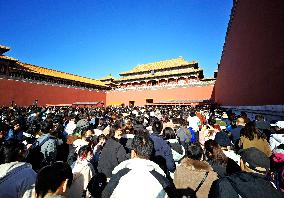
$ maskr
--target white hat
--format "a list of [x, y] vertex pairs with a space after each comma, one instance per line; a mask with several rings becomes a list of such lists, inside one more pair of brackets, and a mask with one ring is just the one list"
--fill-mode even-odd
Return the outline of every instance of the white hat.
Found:
[[276, 126], [281, 129], [284, 129], [284, 121], [278, 121], [274, 124], [269, 124], [272, 126]]

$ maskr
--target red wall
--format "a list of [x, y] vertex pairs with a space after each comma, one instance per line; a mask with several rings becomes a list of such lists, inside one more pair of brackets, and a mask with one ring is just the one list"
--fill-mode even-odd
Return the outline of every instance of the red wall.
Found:
[[284, 0], [238, 0], [230, 29], [227, 38], [223, 56], [221, 60], [217, 80], [215, 86], [215, 96], [216, 102], [225, 105], [273, 105], [284, 104], [284, 14]]
[[180, 88], [170, 89], [150, 90], [146, 90], [140, 91], [142, 90], [130, 91], [111, 91], [107, 93], [106, 104], [109, 105], [121, 103], [124, 103], [125, 105], [129, 105], [129, 101], [135, 101], [135, 105], [141, 106], [146, 104], [146, 99], [154, 99], [153, 103], [157, 103], [161, 100], [207, 100], [212, 98], [213, 86], [205, 86], [203, 87], [198, 87]]
[[87, 102], [102, 101], [106, 104], [106, 93], [79, 89], [63, 87], [30, 83], [26, 82], [22, 82], [13, 80], [0, 79], [0, 105], [10, 105], [13, 99], [17, 105], [22, 106], [27, 106], [32, 104], [37, 99], [39, 105], [52, 104], [71, 104], [75, 102]]

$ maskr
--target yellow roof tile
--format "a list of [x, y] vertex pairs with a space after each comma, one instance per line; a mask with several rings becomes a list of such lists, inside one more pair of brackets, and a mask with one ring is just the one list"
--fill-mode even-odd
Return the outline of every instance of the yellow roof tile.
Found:
[[158, 70], [170, 68], [174, 68], [176, 67], [189, 65], [197, 63], [195, 61], [189, 62], [185, 60], [181, 57], [179, 57], [179, 58], [167, 60], [156, 62], [144, 64], [140, 64], [135, 67], [129, 71], [120, 73], [120, 75], [124, 75], [133, 73], [146, 72], [144, 71]]
[[104, 86], [106, 85], [102, 82], [98, 80], [88, 78], [79, 76], [72, 74], [67, 73], [54, 70], [41, 67], [29, 64], [18, 62], [18, 64], [22, 66], [22, 67], [30, 72], [55, 77], [63, 79], [72, 80], [74, 81], [86, 83], [100, 86]]
[[135, 76], [128, 76], [117, 79], [116, 81], [124, 81], [133, 80], [142, 79], [153, 78], [166, 76], [170, 76], [182, 74], [196, 73], [197, 72], [202, 71], [202, 69], [198, 68], [199, 69], [189, 68], [185, 71], [184, 70], [168, 71], [170, 72], [154, 73], [153, 75], [151, 74], [152, 75], [147, 74], [143, 74]]

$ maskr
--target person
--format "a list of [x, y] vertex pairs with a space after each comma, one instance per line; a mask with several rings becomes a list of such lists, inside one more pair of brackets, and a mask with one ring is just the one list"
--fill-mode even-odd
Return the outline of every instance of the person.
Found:
[[109, 137], [104, 146], [101, 152], [100, 158], [98, 162], [98, 168], [97, 166], [98, 171], [105, 174], [107, 178], [110, 178], [113, 170], [117, 165], [128, 158], [126, 151], [122, 144], [119, 143], [119, 139], [122, 137], [125, 124], [124, 124], [123, 120], [117, 120], [113, 125], [110, 130], [110, 132]]
[[205, 161], [202, 160], [203, 156], [203, 149], [199, 143], [190, 143], [186, 148], [187, 153], [186, 158], [182, 159], [180, 166], [178, 166], [174, 174], [174, 183], [177, 190], [177, 197], [187, 196], [194, 197], [207, 197], [211, 186], [213, 182], [218, 178], [217, 173], [213, 171], [212, 167]]
[[7, 134], [9, 127], [5, 122], [0, 122], [0, 146], [5, 140], [6, 134]]
[[92, 165], [89, 161], [90, 160], [92, 156], [92, 152], [91, 148], [87, 145], [85, 145], [80, 148], [78, 152], [78, 156], [76, 161], [71, 165], [73, 176], [73, 180], [72, 184], [68, 193], [68, 197], [73, 198], [82, 197], [82, 196], [84, 192], [87, 188], [87, 186], [92, 177], [95, 175], [95, 171]]
[[240, 117], [240, 118], [237, 119], [236, 124], [237, 127], [232, 129], [230, 133], [233, 143], [234, 145], [240, 138], [240, 134], [241, 130], [245, 125], [246, 124], [244, 119]]
[[0, 197], [22, 197], [27, 198], [32, 196], [33, 189], [36, 179], [36, 172], [32, 168], [32, 166], [28, 163], [22, 162], [27, 154], [27, 151], [24, 144], [17, 142], [13, 141], [9, 141], [4, 143], [4, 144], [0, 146]]
[[34, 197], [37, 198], [50, 198], [48, 197], [57, 198], [63, 198], [65, 193], [67, 192], [70, 187], [72, 183], [73, 176], [72, 171], [70, 167], [67, 163], [61, 162], [56, 162], [51, 165], [46, 166], [41, 169], [38, 173], [36, 180], [35, 187], [35, 192]]
[[250, 122], [245, 125], [241, 132], [241, 137], [238, 145], [240, 149], [246, 149], [252, 147], [254, 147], [265, 153], [268, 157], [270, 157], [272, 153], [269, 145], [266, 139], [266, 138], [265, 134], [261, 133], [256, 127], [254, 122]]
[[176, 164], [178, 164], [180, 160], [184, 157], [185, 153], [185, 149], [184, 148], [179, 142], [176, 137], [176, 135], [173, 129], [169, 127], [165, 127], [163, 131], [163, 136], [164, 140], [165, 140], [170, 144], [172, 153], [173, 154], [173, 158]]
[[284, 121], [279, 121], [274, 124], [271, 125], [275, 127], [275, 131], [271, 134], [270, 133], [269, 143], [271, 150], [272, 150], [278, 147], [279, 145], [284, 144], [284, 135], [283, 131], [284, 127]]
[[199, 127], [201, 124], [201, 123], [200, 119], [196, 116], [195, 112], [192, 111], [187, 119], [188, 123], [188, 127], [193, 129], [196, 133], [199, 131]]
[[270, 168], [270, 161], [266, 154], [262, 152], [256, 148], [250, 146], [250, 148], [243, 150], [241, 154], [241, 167], [240, 165], [242, 171], [229, 176], [224, 177], [217, 180], [212, 184], [209, 194], [209, 197], [216, 198], [237, 198], [241, 197], [258, 198], [277, 198], [284, 197], [282, 193], [276, 190], [276, 189], [269, 180], [266, 179], [266, 175]]
[[227, 157], [223, 152], [220, 146], [215, 140], [207, 140], [204, 145], [205, 151], [205, 155], [209, 164], [210, 164], [215, 172], [217, 172], [219, 177], [227, 176], [240, 171], [240, 167], [239, 166], [235, 161], [230, 158]]
[[155, 163], [149, 160], [153, 151], [153, 143], [146, 132], [145, 134], [135, 135], [132, 142], [131, 159], [125, 161], [116, 166], [113, 171], [112, 170], [113, 175], [104, 190], [102, 194], [103, 198], [115, 197], [119, 198], [121, 197], [126, 198], [138, 197], [136, 198], [145, 197], [151, 198], [158, 197], [169, 197], [173, 196], [174, 191], [174, 187], [166, 177], [166, 175], [160, 167]]
[[163, 128], [162, 122], [158, 121], [160, 120], [155, 120], [152, 124], [152, 128], [153, 132], [150, 136], [150, 137], [154, 144], [154, 156], [160, 156], [165, 159], [164, 160], [166, 164], [167, 172], [167, 174], [171, 174], [168, 172], [174, 172], [176, 167], [175, 164], [175, 160], [174, 162], [172, 151], [170, 145], [161, 137], [158, 135], [162, 133], [161, 132]]
[[222, 131], [222, 132], [217, 133], [215, 137], [215, 141], [218, 143], [221, 148], [221, 149], [226, 156], [232, 159], [239, 165], [240, 165], [240, 155], [237, 154], [232, 148], [233, 146], [231, 141], [229, 137], [226, 133]]
[[187, 125], [185, 120], [181, 119], [180, 120], [180, 126], [177, 131], [176, 134], [180, 143], [181, 143], [181, 145], [185, 147], [187, 143], [188, 145], [191, 141], [192, 136], [190, 130], [189, 132], [189, 128], [188, 130], [186, 126]]

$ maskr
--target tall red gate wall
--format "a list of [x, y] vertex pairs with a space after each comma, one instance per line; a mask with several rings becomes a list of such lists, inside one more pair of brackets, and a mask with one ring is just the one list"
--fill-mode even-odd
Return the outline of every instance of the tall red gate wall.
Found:
[[39, 105], [52, 104], [71, 104], [75, 102], [88, 102], [101, 101], [106, 103], [106, 93], [102, 92], [92, 91], [80, 89], [63, 87], [47, 85], [16, 81], [14, 80], [0, 79], [0, 105], [10, 105], [13, 99], [17, 105], [22, 106], [27, 106], [33, 104], [34, 101], [37, 100]]
[[284, 104], [284, 14], [284, 0], [238, 0], [235, 9], [231, 25], [225, 42], [224, 53], [221, 59], [217, 80], [215, 86], [215, 96], [216, 102], [225, 105], [230, 105], [234, 106], [243, 105], [277, 105]]
[[107, 105], [109, 105], [123, 103], [126, 105], [129, 105], [129, 101], [135, 101], [134, 105], [142, 106], [146, 104], [146, 99], [153, 99], [153, 102], [156, 103], [162, 100], [208, 100], [213, 98], [213, 86], [205, 86], [204, 87], [200, 87], [178, 88], [169, 89], [151, 90], [147, 90], [115, 91], [111, 91], [107, 93], [107, 97], [106, 101]]

